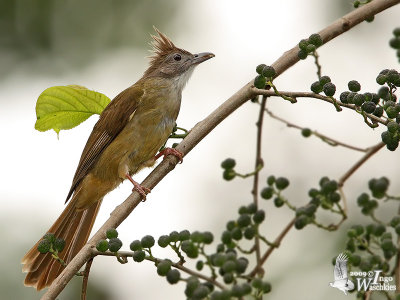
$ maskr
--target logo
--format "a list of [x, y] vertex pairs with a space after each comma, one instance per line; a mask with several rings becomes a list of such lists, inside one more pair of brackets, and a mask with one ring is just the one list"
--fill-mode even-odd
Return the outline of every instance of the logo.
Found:
[[[356, 281], [357, 291], [396, 291], [396, 284], [390, 284], [394, 279], [390, 276], [381, 276], [382, 270], [375, 270], [367, 272], [360, 271], [350, 272], [350, 276], [352, 276]], [[334, 270], [334, 281], [330, 283], [329, 282], [330, 286], [341, 290], [346, 296], [348, 291], [352, 291], [355, 287], [355, 283], [348, 278], [347, 264], [348, 258], [346, 254], [340, 253], [336, 259]]]
[[342, 253], [340, 253], [336, 259], [336, 261], [334, 269], [334, 281], [330, 283], [329, 282], [330, 286], [338, 289], [342, 291], [346, 295], [347, 295], [347, 291], [350, 291], [354, 289], [354, 284], [350, 279], [349, 281], [347, 270], [347, 264], [348, 258], [346, 254]]

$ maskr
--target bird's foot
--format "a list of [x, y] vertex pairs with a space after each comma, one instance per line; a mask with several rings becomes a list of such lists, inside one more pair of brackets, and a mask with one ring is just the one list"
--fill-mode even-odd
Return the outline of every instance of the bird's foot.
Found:
[[145, 201], [146, 199], [147, 194], [151, 192], [151, 190], [150, 189], [143, 186], [138, 183], [132, 179], [132, 177], [128, 174], [126, 174], [126, 178], [132, 183], [134, 187], [131, 192], [136, 191], [141, 195], [142, 201]]
[[174, 148], [164, 148], [163, 150], [158, 153], [155, 157], [155, 159], [156, 161], [159, 157], [164, 156], [164, 158], [168, 155], [173, 155], [178, 158], [179, 162], [182, 163], [183, 161], [183, 153], [179, 151]]

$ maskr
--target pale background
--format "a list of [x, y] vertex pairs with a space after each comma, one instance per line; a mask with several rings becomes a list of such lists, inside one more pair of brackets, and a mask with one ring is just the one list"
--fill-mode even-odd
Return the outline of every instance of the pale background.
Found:
[[[111, 4], [106, 1], [89, 1], [83, 7], [80, 1], [56, 2], [51, 5], [36, 6], [29, 1], [15, 1], [11, 16], [0, 12], [0, 24], [13, 24], [0, 30], [0, 128], [3, 142], [0, 149], [0, 206], [0, 230], [2, 242], [0, 293], [2, 299], [38, 299], [38, 294], [34, 290], [23, 286], [20, 259], [48, 228], [60, 213], [84, 144], [97, 118], [93, 117], [74, 130], [61, 132], [58, 140], [54, 132], [41, 133], [34, 130], [36, 99], [44, 89], [56, 85], [79, 84], [104, 93], [111, 98], [140, 78], [147, 65], [147, 45], [153, 24], [169, 36], [176, 45], [193, 52], [211, 51], [217, 56], [198, 67], [184, 91], [182, 108], [178, 121], [180, 127], [191, 128], [252, 78], [259, 63], [270, 64], [300, 40], [323, 28], [351, 9], [350, 1], [213, 1], [153, 2], [149, 4], [121, 1]], [[147, 234], [157, 237], [173, 230], [212, 230], [219, 237], [227, 221], [236, 217], [237, 207], [250, 203], [252, 179], [223, 182], [220, 162], [230, 156], [237, 160], [237, 170], [246, 173], [252, 170], [254, 163], [257, 105], [248, 102], [221, 124], [188, 155], [185, 160], [154, 189], [146, 202], [140, 205], [118, 229], [126, 251], [131, 241]], [[275, 251], [266, 265], [266, 279], [272, 283], [271, 299], [345, 299], [344, 294], [327, 286], [334, 276], [330, 259], [345, 249], [345, 230], [358, 221], [365, 222], [355, 204], [356, 197], [366, 189], [368, 179], [385, 175], [395, 178], [399, 175], [399, 153], [382, 150], [347, 182], [345, 189], [350, 203], [350, 218], [339, 232], [327, 233], [310, 226], [301, 231], [292, 230], [279, 249]], [[319, 177], [339, 178], [362, 154], [341, 148], [332, 148], [315, 138], [303, 139], [299, 132], [266, 117], [263, 135], [263, 157], [266, 165], [260, 176], [261, 188], [269, 174], [288, 177], [292, 184], [285, 194], [297, 206], [308, 202], [307, 190], [318, 185]], [[372, 24], [364, 22], [319, 50], [324, 74], [330, 75], [339, 92], [345, 90], [349, 80], [356, 79], [362, 84], [362, 91], [377, 91], [375, 76], [384, 68], [399, 68], [395, 52], [387, 45], [394, 27], [399, 26], [400, 7], [396, 7], [377, 16]], [[121, 265], [111, 258], [95, 258], [90, 279], [103, 296], [88, 293], [88, 299], [184, 299], [184, 283], [172, 286], [156, 274], [154, 266], [147, 262]], [[381, 128], [372, 130], [364, 124], [361, 117], [350, 111], [336, 113], [333, 106], [316, 100], [302, 99], [295, 105], [273, 98], [269, 107], [277, 114], [303, 126], [307, 126], [338, 139], [364, 148], [380, 141]], [[312, 58], [297, 64], [275, 82], [281, 90], [306, 91], [316, 78]], [[287, 208], [276, 209], [271, 202], [261, 202], [267, 217], [262, 229], [273, 240], [293, 215]], [[105, 198], [94, 231], [106, 220], [110, 212], [130, 194], [132, 186], [128, 181]], [[61, 295], [58, 299], [79, 299], [80, 279], [73, 279], [76, 283], [68, 295]], [[42, 21], [41, 12], [50, 16], [47, 23], [31, 30], [30, 26]], [[145, 170], [134, 178], [140, 182], [151, 170]], [[397, 182], [392, 180], [391, 194], [399, 193]], [[388, 208], [380, 217], [391, 216], [394, 206]], [[54, 10], [65, 18], [58, 18]], [[157, 251], [161, 257], [168, 254]]]

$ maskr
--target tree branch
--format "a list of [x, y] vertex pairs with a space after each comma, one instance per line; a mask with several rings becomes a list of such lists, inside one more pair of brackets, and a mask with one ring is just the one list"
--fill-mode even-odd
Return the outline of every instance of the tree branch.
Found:
[[[63, 271], [55, 280], [43, 296], [41, 300], [55, 299], [65, 287], [77, 271], [91, 258], [92, 250], [100, 239], [104, 239], [106, 230], [110, 228], [114, 228], [118, 227], [141, 201], [139, 194], [134, 191], [123, 203], [117, 206], [111, 214], [109, 218], [72, 260]], [[220, 123], [255, 94], [251, 90], [254, 81], [252, 80], [244, 86], [202, 121], [195, 125], [186, 138], [175, 148], [186, 155], [207, 135]], [[330, 25], [319, 32], [324, 44], [341, 34], [360, 23], [367, 18], [380, 12], [400, 2], [400, 0], [375, 0], [355, 10], [334, 22]], [[173, 170], [178, 162], [177, 158], [170, 155], [158, 165], [142, 183], [145, 187], [154, 188], [169, 172]], [[286, 52], [272, 65], [278, 76], [299, 61], [297, 54], [299, 48], [297, 45], [290, 50]]]

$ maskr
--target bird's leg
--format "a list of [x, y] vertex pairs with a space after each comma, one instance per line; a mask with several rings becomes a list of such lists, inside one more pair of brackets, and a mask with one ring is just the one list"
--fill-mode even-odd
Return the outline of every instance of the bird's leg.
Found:
[[179, 151], [174, 148], [165, 148], [157, 154], [154, 158], [156, 160], [160, 157], [162, 156], [173, 155], [177, 157], [181, 164], [183, 161], [183, 153]]
[[143, 201], [147, 200], [146, 199], [146, 195], [151, 192], [151, 190], [141, 185], [132, 179], [132, 178], [128, 173], [125, 175], [128, 180], [133, 184], [134, 188], [133, 187], [132, 191], [137, 191], [141, 196]]

